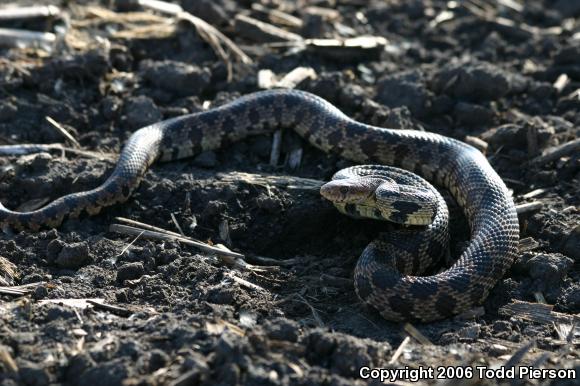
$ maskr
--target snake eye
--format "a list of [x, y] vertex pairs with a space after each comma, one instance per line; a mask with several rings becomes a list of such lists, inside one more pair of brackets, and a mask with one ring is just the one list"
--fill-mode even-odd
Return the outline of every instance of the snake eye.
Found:
[[348, 187], [344, 186], [343, 186], [341, 187], [340, 188], [340, 192], [342, 195], [346, 195], [350, 192], [349, 191]]

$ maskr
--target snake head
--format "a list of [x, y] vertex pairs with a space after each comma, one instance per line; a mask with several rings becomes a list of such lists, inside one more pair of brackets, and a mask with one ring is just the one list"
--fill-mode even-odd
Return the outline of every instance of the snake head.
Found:
[[375, 187], [367, 183], [361, 183], [362, 179], [340, 179], [336, 180], [333, 180], [323, 185], [320, 190], [321, 195], [328, 200], [334, 203], [363, 204], [374, 196]]

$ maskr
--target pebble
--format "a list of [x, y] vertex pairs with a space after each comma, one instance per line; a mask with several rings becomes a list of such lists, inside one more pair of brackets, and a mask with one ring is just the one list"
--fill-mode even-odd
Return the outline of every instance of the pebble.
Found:
[[465, 63], [458, 65], [453, 65], [440, 71], [434, 78], [434, 88], [440, 93], [445, 93], [459, 99], [463, 99], [471, 101], [477, 101], [496, 100], [508, 93], [510, 89], [509, 75], [505, 71], [494, 65], [484, 62], [478, 62], [474, 63]]
[[199, 95], [206, 89], [210, 82], [211, 74], [207, 68], [202, 68], [186, 63], [174, 61], [161, 61], [143, 60], [140, 65], [140, 70], [146, 80], [155, 86], [179, 96]]
[[85, 352], [81, 352], [70, 359], [68, 366], [65, 373], [65, 378], [70, 381], [74, 381], [78, 379], [78, 377], [88, 369], [95, 366], [95, 363], [92, 359], [89, 354]]
[[[61, 268], [76, 269], [81, 267], [87, 264], [93, 260], [90, 255], [89, 246], [87, 242], [80, 242], [78, 243], [66, 244], [63, 246], [55, 260], [55, 264]], [[54, 241], [49, 243], [50, 246]]]
[[130, 263], [126, 263], [117, 268], [117, 281], [122, 283], [126, 280], [134, 280], [140, 278], [145, 272], [143, 263], [139, 262], [134, 262]]
[[498, 344], [493, 344], [490, 346], [489, 353], [489, 354], [495, 357], [496, 357], [507, 354], [509, 351], [509, 349], [505, 346]]
[[234, 301], [235, 291], [231, 288], [224, 287], [220, 285], [212, 287], [208, 290], [207, 295], [207, 299], [210, 303], [217, 304], [225, 304], [223, 305], [232, 304]]
[[57, 319], [68, 319], [77, 317], [74, 310], [68, 307], [52, 303], [48, 303], [43, 307], [46, 307], [46, 321], [48, 322], [53, 321]]
[[170, 362], [169, 356], [164, 352], [158, 349], [155, 349], [150, 352], [149, 357], [148, 366], [150, 373], [164, 367]]
[[532, 278], [537, 280], [546, 289], [559, 283], [567, 274], [572, 267], [574, 263], [572, 259], [559, 253], [536, 253], [528, 252], [518, 259], [514, 265], [513, 269], [527, 274]]
[[380, 79], [377, 85], [378, 89], [376, 98], [378, 102], [382, 103], [391, 108], [405, 106], [417, 117], [421, 117], [426, 115], [432, 102], [433, 95], [425, 86], [425, 82], [421, 72], [413, 70], [387, 76]]

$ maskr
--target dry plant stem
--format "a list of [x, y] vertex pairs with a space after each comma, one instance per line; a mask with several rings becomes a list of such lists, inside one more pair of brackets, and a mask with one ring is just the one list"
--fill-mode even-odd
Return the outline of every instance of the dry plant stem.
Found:
[[51, 17], [59, 15], [61, 11], [59, 8], [53, 5], [49, 5], [47, 6], [16, 7], [10, 8], [0, 9], [0, 20], [6, 20], [23, 19], [45, 17]]
[[56, 35], [49, 32], [40, 32], [16, 29], [0, 28], [0, 46], [15, 47], [22, 45], [53, 45], [56, 41]]
[[54, 144], [31, 144], [9, 145], [0, 145], [0, 155], [5, 156], [18, 156], [37, 153], [55, 151], [66, 152], [88, 158], [92, 158], [102, 160], [114, 160], [117, 156], [116, 154], [95, 152], [66, 147], [61, 144], [56, 143]]
[[418, 342], [423, 345], [433, 345], [433, 343], [418, 330], [412, 325], [409, 323], [405, 323], [404, 328], [405, 331]]
[[407, 345], [411, 342], [411, 338], [408, 336], [406, 336], [397, 349], [394, 353], [392, 357], [389, 361], [388, 363], [392, 365], [393, 364], [395, 363], [403, 352]]
[[167, 241], [177, 241], [192, 246], [196, 247], [206, 252], [243, 259], [244, 255], [238, 253], [225, 250], [218, 248], [183, 237], [174, 235], [167, 231], [161, 232], [141, 229], [129, 226], [118, 224], [111, 224], [108, 231], [130, 235], [140, 235], [142, 237]]
[[86, 303], [92, 304], [94, 308], [103, 310], [107, 311], [123, 316], [130, 316], [133, 312], [125, 308], [120, 307], [94, 301], [89, 299]]
[[540, 166], [557, 160], [562, 157], [572, 154], [576, 153], [577, 154], [580, 149], [580, 138], [576, 139], [568, 142], [555, 147], [549, 149], [542, 155], [535, 158], [531, 161], [532, 164]]
[[45, 119], [54, 127], [68, 140], [72, 143], [75, 148], [81, 148], [81, 146], [79, 142], [60, 124], [52, 118], [50, 116], [46, 116]]
[[519, 216], [520, 215], [526, 213], [538, 211], [543, 207], [543, 203], [539, 201], [535, 201], [528, 203], [520, 204], [516, 206], [516, 210]]
[[504, 316], [515, 317], [537, 323], [545, 324], [546, 323], [566, 323], [571, 324], [580, 322], [580, 316], [566, 314], [553, 311], [553, 306], [547, 304], [523, 302], [524, 301], [515, 301], [499, 309], [499, 314]]

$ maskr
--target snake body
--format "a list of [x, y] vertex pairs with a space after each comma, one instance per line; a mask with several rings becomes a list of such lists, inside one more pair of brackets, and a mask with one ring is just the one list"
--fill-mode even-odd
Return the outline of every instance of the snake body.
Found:
[[0, 205], [0, 225], [33, 229], [58, 226], [67, 215], [77, 216], [83, 211], [94, 215], [104, 207], [127, 200], [151, 164], [158, 159], [165, 161], [188, 157], [203, 151], [220, 148], [251, 135], [270, 132], [277, 127], [291, 127], [311, 144], [325, 152], [335, 154], [358, 163], [372, 163], [396, 166], [417, 174], [432, 182], [449, 190], [465, 213], [471, 227], [471, 240], [457, 261], [449, 269], [431, 276], [412, 276], [400, 271], [396, 264], [376, 255], [382, 245], [369, 245], [357, 265], [355, 283], [359, 297], [380, 311], [384, 317], [391, 320], [415, 319], [428, 321], [445, 318], [462, 312], [483, 301], [497, 281], [501, 278], [515, 259], [519, 234], [519, 228], [514, 204], [506, 186], [481, 153], [465, 143], [438, 134], [409, 130], [394, 130], [370, 126], [351, 119], [330, 103], [312, 94], [296, 90], [272, 90], [249, 94], [230, 103], [207, 111], [174, 118], [139, 129], [128, 140], [111, 175], [103, 184], [92, 190], [70, 194], [57, 199], [39, 210], [27, 212], [14, 212]]

